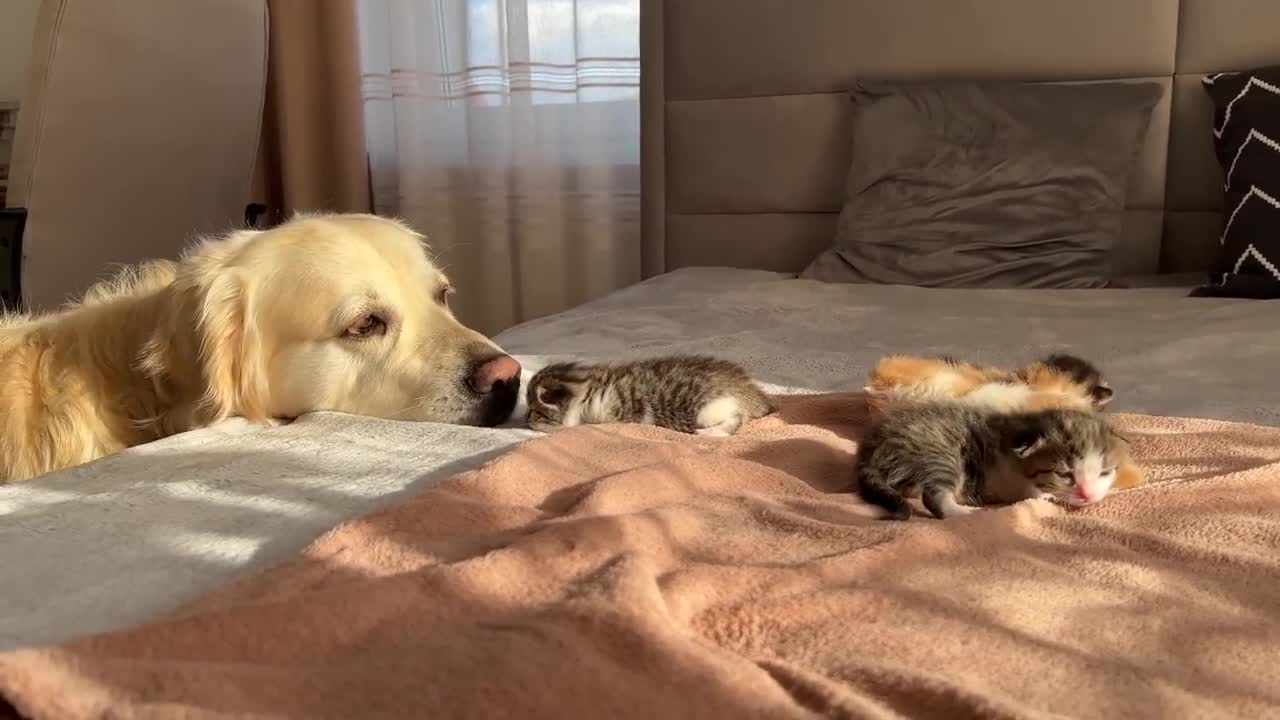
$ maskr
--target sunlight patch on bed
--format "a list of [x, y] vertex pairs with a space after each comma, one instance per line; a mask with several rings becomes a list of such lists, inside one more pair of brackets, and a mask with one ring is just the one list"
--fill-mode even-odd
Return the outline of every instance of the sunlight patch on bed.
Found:
[[231, 507], [294, 518], [305, 518], [313, 514], [313, 507], [311, 503], [286, 499], [262, 494], [249, 494], [259, 489], [249, 486], [244, 487], [242, 492], [234, 492], [207, 486], [188, 484], [176, 484], [163, 487], [164, 494], [172, 498], [227, 507]]
[[16, 485], [6, 488], [5, 496], [0, 499], [0, 516], [21, 511], [44, 508], [62, 503], [81, 499], [83, 495], [79, 493], [27, 486]]
[[175, 528], [156, 528], [152, 534], [151, 541], [158, 547], [177, 555], [229, 567], [240, 567], [252, 559], [268, 538], [221, 532]]

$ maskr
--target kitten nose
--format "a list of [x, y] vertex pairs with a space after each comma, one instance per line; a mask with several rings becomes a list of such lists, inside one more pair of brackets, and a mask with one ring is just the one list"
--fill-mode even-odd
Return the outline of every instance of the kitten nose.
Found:
[[1090, 490], [1079, 484], [1076, 489], [1076, 493], [1077, 497], [1086, 502], [1091, 502], [1093, 499], [1093, 495]]
[[519, 377], [522, 368], [519, 362], [509, 355], [502, 354], [491, 358], [474, 368], [468, 380], [468, 385], [478, 394], [488, 394], [493, 390], [494, 386], [500, 383], [508, 383]]

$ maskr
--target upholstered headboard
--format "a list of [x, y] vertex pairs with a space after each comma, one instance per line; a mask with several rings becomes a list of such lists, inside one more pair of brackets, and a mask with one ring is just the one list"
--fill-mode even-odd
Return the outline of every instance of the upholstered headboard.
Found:
[[1051, 80], [1156, 79], [1165, 87], [1130, 185], [1124, 235], [1113, 259], [1116, 274], [1205, 271], [1222, 222], [1222, 174], [1212, 152], [1212, 108], [1199, 82], [1203, 74], [1280, 63], [1280, 2], [1273, 0], [971, 0], [642, 0], [642, 125], [644, 253], [646, 275], [693, 265], [721, 265], [797, 272], [832, 241], [850, 159], [850, 103], [845, 92], [856, 78], [970, 77]]

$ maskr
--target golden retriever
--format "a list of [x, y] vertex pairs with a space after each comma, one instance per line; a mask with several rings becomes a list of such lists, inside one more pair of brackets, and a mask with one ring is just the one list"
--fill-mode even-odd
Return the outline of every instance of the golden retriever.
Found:
[[198, 244], [177, 262], [149, 262], [91, 288], [80, 302], [41, 317], [14, 315], [0, 321], [0, 484], [89, 461], [132, 446], [236, 416], [264, 422], [325, 410], [389, 418], [490, 426], [506, 421], [517, 403], [521, 366], [490, 340], [456, 320], [448, 306], [451, 285], [429, 256], [422, 237], [400, 222], [371, 215], [301, 215], [268, 231], [244, 230]]

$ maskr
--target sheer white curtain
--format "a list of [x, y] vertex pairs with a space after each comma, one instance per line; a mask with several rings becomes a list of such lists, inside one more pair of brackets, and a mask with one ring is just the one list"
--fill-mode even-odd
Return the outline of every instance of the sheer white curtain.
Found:
[[375, 211], [404, 218], [425, 234], [459, 289], [456, 308], [460, 317], [482, 331], [495, 332], [521, 321], [562, 310], [640, 279], [639, 186], [639, 0], [359, 0], [359, 18], [367, 137]]

